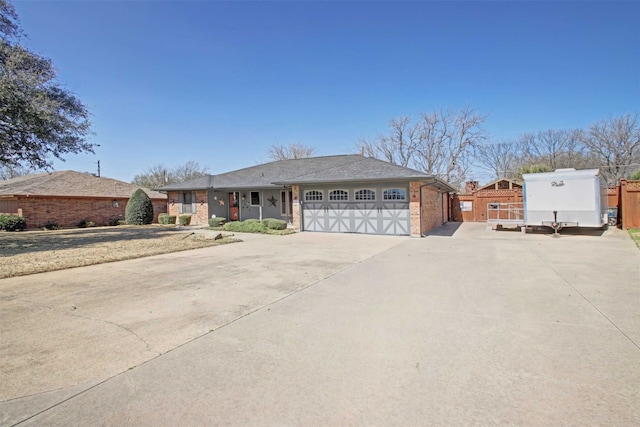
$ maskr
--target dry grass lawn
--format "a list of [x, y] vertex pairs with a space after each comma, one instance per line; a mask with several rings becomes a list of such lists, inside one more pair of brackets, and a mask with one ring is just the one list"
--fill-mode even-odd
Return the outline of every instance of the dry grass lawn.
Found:
[[126, 226], [72, 229], [52, 231], [0, 232], [0, 278], [31, 274], [136, 258], [173, 252], [201, 248], [240, 241], [226, 236], [218, 240], [213, 239], [213, 233], [209, 233], [209, 239], [204, 235], [160, 225], [149, 225], [147, 226]]

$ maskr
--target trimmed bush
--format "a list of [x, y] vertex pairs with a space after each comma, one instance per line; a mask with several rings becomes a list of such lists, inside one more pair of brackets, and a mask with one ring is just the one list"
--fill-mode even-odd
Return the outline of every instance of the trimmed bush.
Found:
[[259, 233], [266, 233], [267, 229], [263, 224], [256, 220], [246, 220], [241, 222], [237, 221], [229, 222], [224, 225], [224, 230], [229, 231], [236, 232]]
[[160, 213], [158, 217], [158, 223], [160, 224], [171, 225], [175, 225], [177, 216], [173, 215], [170, 215], [166, 213]]
[[150, 224], [153, 220], [153, 206], [151, 201], [147, 194], [141, 189], [137, 189], [132, 195], [127, 203], [125, 210], [125, 223], [131, 225], [137, 225]]
[[0, 230], [11, 231], [20, 231], [26, 229], [26, 224], [23, 218], [19, 216], [13, 215], [0, 215]]
[[271, 218], [267, 218], [262, 220], [262, 224], [266, 226], [267, 228], [277, 230], [283, 230], [287, 228], [287, 222], [283, 220]]
[[179, 218], [179, 224], [182, 226], [186, 226], [190, 225], [191, 217], [191, 215], [180, 215]]
[[260, 221], [257, 219], [247, 219], [243, 221], [241, 221], [247, 224], [255, 223], [259, 223]]
[[53, 221], [51, 221], [44, 224], [43, 228], [46, 230], [58, 230], [63, 228], [57, 223]]
[[212, 227], [219, 227], [223, 226], [226, 221], [226, 218], [220, 217], [213, 217], [215, 218], [210, 218], [208, 221], [209, 226]]

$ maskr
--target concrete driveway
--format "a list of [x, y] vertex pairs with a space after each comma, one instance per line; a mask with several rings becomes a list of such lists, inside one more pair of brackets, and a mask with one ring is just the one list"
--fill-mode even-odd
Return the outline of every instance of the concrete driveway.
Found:
[[0, 281], [2, 296], [1, 385], [4, 402], [0, 404], [3, 425], [354, 425], [640, 425], [640, 252], [625, 233], [613, 229], [601, 236], [565, 236], [555, 239], [542, 235], [487, 231], [483, 224], [465, 224], [453, 233], [452, 224], [423, 239], [308, 233], [280, 237], [262, 236], [246, 243]]

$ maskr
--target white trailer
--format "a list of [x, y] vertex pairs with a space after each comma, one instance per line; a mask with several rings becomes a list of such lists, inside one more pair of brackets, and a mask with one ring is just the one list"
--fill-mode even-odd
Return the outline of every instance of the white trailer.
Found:
[[524, 226], [547, 226], [553, 228], [556, 232], [565, 227], [602, 227], [607, 224], [607, 185], [597, 169], [576, 170], [572, 169], [558, 169], [553, 172], [543, 173], [523, 174], [523, 182]]

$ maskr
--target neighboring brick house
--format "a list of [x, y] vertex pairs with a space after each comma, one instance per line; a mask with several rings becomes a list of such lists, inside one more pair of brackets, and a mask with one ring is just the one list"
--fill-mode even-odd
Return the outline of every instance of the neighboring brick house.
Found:
[[276, 161], [217, 175], [209, 175], [182, 183], [164, 186], [157, 190], [168, 193], [168, 213], [172, 215], [192, 215], [191, 224], [205, 224], [212, 216], [235, 220], [270, 218], [281, 218], [289, 221], [296, 230], [421, 236], [434, 227], [445, 223], [449, 216], [449, 192], [455, 191], [449, 184], [428, 174], [375, 159], [356, 155], [340, 155]]
[[[0, 213], [19, 215], [23, 217], [28, 228], [39, 228], [49, 223], [55, 223], [63, 227], [76, 227], [82, 220], [92, 221], [98, 225], [108, 225], [119, 219], [124, 219], [126, 205], [132, 193], [141, 187], [135, 185], [109, 178], [97, 177], [87, 173], [69, 171], [34, 174], [7, 180], [0, 181]], [[157, 222], [158, 214], [167, 211], [166, 195], [158, 192], [142, 188], [152, 200], [154, 208], [154, 221]]]

